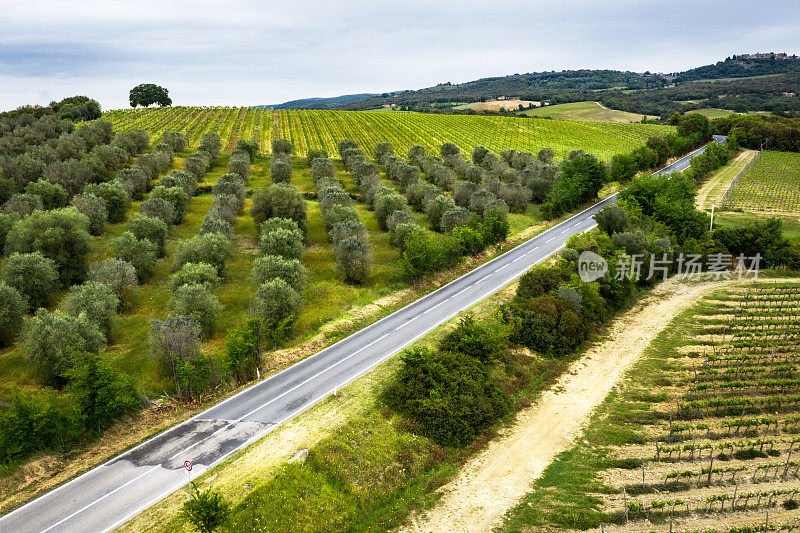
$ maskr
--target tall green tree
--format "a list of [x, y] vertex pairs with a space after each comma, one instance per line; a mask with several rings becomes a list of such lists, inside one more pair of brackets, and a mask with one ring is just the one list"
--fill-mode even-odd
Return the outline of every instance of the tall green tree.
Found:
[[129, 96], [129, 100], [131, 107], [136, 107], [140, 105], [146, 107], [155, 103], [161, 106], [168, 106], [172, 105], [172, 101], [168, 94], [168, 89], [154, 84], [141, 84], [130, 90]]

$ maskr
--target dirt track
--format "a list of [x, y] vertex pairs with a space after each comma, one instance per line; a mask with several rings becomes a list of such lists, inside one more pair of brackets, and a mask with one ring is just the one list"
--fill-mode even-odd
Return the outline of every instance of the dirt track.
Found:
[[555, 456], [569, 448], [592, 412], [619, 381], [627, 369], [642, 355], [649, 344], [678, 314], [695, 303], [705, 294], [730, 282], [708, 282], [697, 284], [685, 284], [673, 278], [661, 284], [635, 308], [616, 320], [607, 340], [589, 349], [580, 360], [576, 361], [553, 388], [544, 393], [537, 404], [519, 413], [513, 426], [488, 445], [486, 449], [466, 464], [457, 478], [443, 488], [444, 495], [435, 508], [421, 516], [413, 516], [402, 530], [417, 532], [440, 531], [485, 532], [501, 524], [504, 514], [520, 501]]

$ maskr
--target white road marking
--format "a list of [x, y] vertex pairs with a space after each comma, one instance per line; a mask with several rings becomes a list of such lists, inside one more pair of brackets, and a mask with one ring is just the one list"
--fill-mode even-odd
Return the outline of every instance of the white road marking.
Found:
[[447, 299], [445, 299], [432, 307], [425, 311], [424, 312], [423, 314], [426, 314], [447, 301]]

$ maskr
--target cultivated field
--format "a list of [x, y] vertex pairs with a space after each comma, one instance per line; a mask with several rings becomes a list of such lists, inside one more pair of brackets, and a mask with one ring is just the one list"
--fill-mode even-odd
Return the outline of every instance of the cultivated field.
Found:
[[[524, 111], [519, 114], [521, 114], [534, 117], [589, 121], [623, 123], [640, 122], [644, 115], [611, 109], [603, 106], [598, 102], [591, 101], [587, 102], [579, 102], [553, 105]], [[647, 118], [659, 118], [650, 116]]]
[[472, 109], [480, 111], [485, 110], [500, 111], [501, 109], [505, 109], [511, 111], [517, 110], [519, 105], [521, 105], [526, 108], [530, 105], [537, 107], [542, 104], [541, 102], [528, 100], [512, 99], [506, 100], [494, 100], [483, 102], [474, 102], [457, 106], [456, 109]]
[[687, 112], [687, 114], [700, 114], [710, 119], [713, 119], [725, 117], [736, 114], [735, 112], [716, 108], [700, 108], [702, 109], [692, 110]]
[[727, 531], [732, 528], [768, 526], [787, 531], [798, 525], [800, 492], [800, 415], [800, 305], [800, 282], [758, 282], [717, 291], [675, 322], [660, 336], [629, 377], [621, 393], [613, 394], [595, 417], [578, 446], [560, 456], [544, 473], [531, 493], [510, 515], [505, 528], [514, 532], [531, 526], [576, 529], [605, 527], [606, 531]]
[[765, 151], [760, 153], [748, 170], [736, 180], [722, 202], [722, 207], [730, 209], [740, 209], [746, 211], [800, 212], [800, 154], [784, 152]]
[[516, 118], [402, 113], [301, 110], [281, 110], [275, 111], [246, 108], [204, 108], [176, 107], [139, 110], [109, 111], [103, 118], [113, 123], [116, 131], [140, 128], [155, 136], [164, 131], [181, 131], [188, 137], [191, 148], [198, 144], [204, 132], [217, 132], [223, 140], [223, 148], [232, 151], [238, 139], [254, 139], [267, 151], [270, 138], [284, 138], [292, 141], [297, 155], [304, 155], [311, 149], [323, 149], [335, 155], [337, 141], [351, 137], [369, 154], [378, 142], [390, 142], [398, 153], [406, 153], [411, 146], [419, 144], [434, 152], [445, 142], [453, 142], [464, 152], [469, 153], [475, 145], [483, 145], [494, 151], [510, 149], [534, 152], [549, 146], [560, 159], [573, 150], [580, 149], [608, 160], [617, 153], [628, 152], [644, 143], [652, 135], [665, 135], [675, 130], [671, 127], [645, 124], [591, 123], [583, 121], [554, 121]]

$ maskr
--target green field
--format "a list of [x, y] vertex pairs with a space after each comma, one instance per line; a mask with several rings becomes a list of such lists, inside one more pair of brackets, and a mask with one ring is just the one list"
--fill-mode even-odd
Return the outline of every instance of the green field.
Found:
[[223, 140], [223, 147], [229, 151], [233, 149], [237, 139], [254, 139], [267, 151], [271, 137], [288, 139], [292, 142], [298, 155], [305, 155], [309, 149], [321, 148], [335, 155], [337, 141], [352, 137], [368, 154], [378, 142], [390, 142], [398, 153], [405, 153], [414, 143], [424, 146], [430, 151], [436, 151], [444, 142], [453, 142], [468, 154], [475, 145], [483, 145], [494, 151], [509, 149], [534, 152], [546, 147], [551, 147], [559, 158], [579, 148], [607, 160], [617, 153], [628, 152], [644, 143], [651, 135], [665, 135], [674, 131], [673, 127], [645, 124], [595, 123], [584, 121], [557, 121], [502, 117], [344, 111], [290, 110], [273, 111], [248, 108], [205, 108], [176, 107], [139, 110], [119, 110], [105, 113], [103, 118], [112, 122], [117, 132], [140, 127], [154, 137], [164, 131], [180, 131], [187, 135], [191, 147], [196, 146], [204, 132], [217, 132]]
[[713, 108], [702, 108], [694, 110], [688, 111], [687, 110], [687, 114], [700, 114], [710, 119], [723, 118], [731, 115], [736, 114], [735, 112], [721, 109]]
[[734, 183], [722, 202], [722, 207], [728, 209], [736, 209], [748, 211], [789, 212], [800, 212], [800, 154], [784, 152], [765, 151], [760, 153], [747, 171]]
[[[520, 114], [532, 117], [587, 121], [623, 123], [640, 122], [644, 115], [610, 109], [603, 106], [598, 102], [592, 101], [552, 105], [528, 110], [520, 112]], [[659, 118], [650, 116], [647, 118]]]

